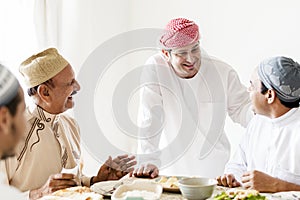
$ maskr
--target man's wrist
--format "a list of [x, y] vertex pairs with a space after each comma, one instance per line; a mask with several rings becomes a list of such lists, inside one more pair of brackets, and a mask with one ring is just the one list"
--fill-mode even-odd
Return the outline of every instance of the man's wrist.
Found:
[[92, 176], [90, 180], [90, 186], [96, 183], [102, 181], [100, 180], [99, 180], [97, 176]]
[[28, 195], [30, 200], [35, 200], [41, 198], [43, 196], [41, 192], [40, 193], [38, 189], [35, 190], [30, 190]]

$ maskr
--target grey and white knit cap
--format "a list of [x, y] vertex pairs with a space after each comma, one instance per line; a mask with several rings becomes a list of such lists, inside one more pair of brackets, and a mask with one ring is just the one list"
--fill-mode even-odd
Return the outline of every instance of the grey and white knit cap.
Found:
[[289, 58], [281, 56], [269, 58], [263, 61], [259, 65], [258, 70], [258, 74], [260, 79], [268, 89], [274, 89], [280, 100], [287, 102], [294, 102], [300, 99], [300, 65], [296, 62]]
[[7, 68], [0, 64], [0, 106], [6, 105], [18, 94], [18, 90], [20, 86], [18, 81], [16, 78]]

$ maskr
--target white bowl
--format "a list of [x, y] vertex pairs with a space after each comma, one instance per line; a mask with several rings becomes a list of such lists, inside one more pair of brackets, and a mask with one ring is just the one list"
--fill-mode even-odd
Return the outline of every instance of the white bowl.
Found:
[[145, 200], [159, 200], [163, 189], [161, 185], [149, 180], [136, 180], [131, 184], [127, 184], [119, 186], [114, 192], [111, 197], [112, 200], [123, 200], [132, 198], [135, 199], [142, 198]]
[[188, 199], [195, 200], [201, 200], [206, 199], [212, 196], [214, 190], [217, 184], [217, 181], [214, 179], [199, 177], [195, 177], [197, 178], [184, 178], [180, 180], [179, 179], [178, 185], [179, 183], [179, 188], [183, 196]]

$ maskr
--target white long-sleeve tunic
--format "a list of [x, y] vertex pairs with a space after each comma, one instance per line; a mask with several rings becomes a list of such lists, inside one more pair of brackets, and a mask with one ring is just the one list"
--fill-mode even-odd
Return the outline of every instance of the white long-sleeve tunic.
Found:
[[139, 137], [140, 135], [139, 147], [141, 155], [140, 160], [141, 163], [154, 163], [162, 170], [160, 174], [195, 175], [214, 177], [223, 173], [224, 167], [228, 160], [230, 155], [230, 144], [224, 131], [224, 124], [227, 113], [234, 122], [246, 126], [252, 115], [249, 96], [245, 88], [241, 83], [235, 70], [227, 64], [207, 55], [202, 55], [200, 69], [196, 76], [190, 79], [183, 79], [177, 76], [161, 54], [157, 54], [149, 58], [144, 69], [141, 80], [143, 86], [141, 94], [139, 115], [138, 122], [141, 127]]
[[300, 108], [295, 108], [278, 118], [272, 119], [257, 114], [250, 122], [246, 133], [243, 137], [239, 146], [231, 161], [226, 166], [225, 173], [233, 173], [239, 181], [243, 173], [247, 171], [258, 170], [280, 179], [297, 184], [300, 184], [300, 136], [299, 132], [300, 128]]

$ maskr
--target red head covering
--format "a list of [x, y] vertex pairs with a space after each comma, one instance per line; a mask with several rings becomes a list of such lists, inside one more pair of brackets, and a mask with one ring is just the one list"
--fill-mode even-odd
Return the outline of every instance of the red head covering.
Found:
[[199, 33], [199, 29], [197, 25], [194, 22], [184, 18], [177, 18], [172, 20], [166, 25], [165, 30], [162, 36], [161, 35], [160, 43], [166, 48], [178, 48], [189, 45], [190, 44], [199, 40], [200, 36]]

